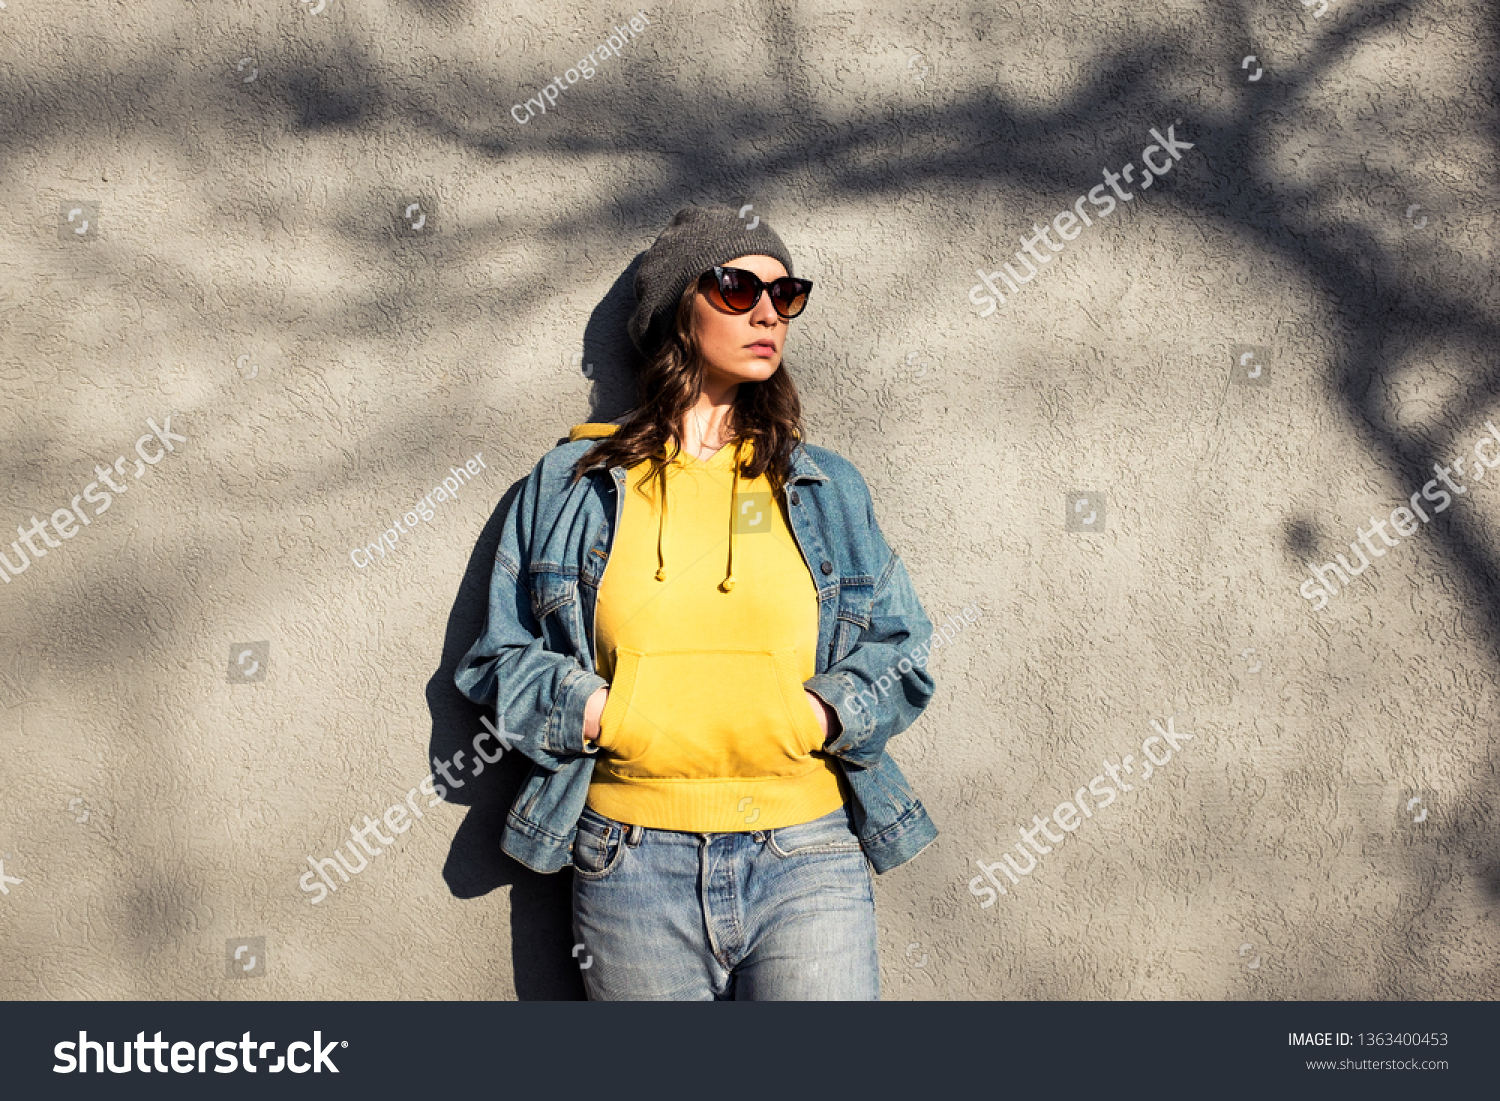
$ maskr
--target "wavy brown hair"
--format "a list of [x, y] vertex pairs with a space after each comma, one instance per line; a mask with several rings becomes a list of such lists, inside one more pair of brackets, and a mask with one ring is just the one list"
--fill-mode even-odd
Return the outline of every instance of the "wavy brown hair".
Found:
[[[645, 459], [651, 464], [637, 484], [638, 491], [652, 476], [664, 480], [667, 464], [683, 447], [678, 427], [700, 396], [705, 364], [696, 332], [694, 303], [702, 278], [687, 287], [678, 303], [673, 329], [657, 351], [646, 360], [637, 376], [638, 405], [626, 421], [609, 437], [599, 441], [576, 461], [571, 481], [576, 484], [587, 468], [599, 462], [628, 468]], [[754, 459], [740, 462], [739, 473], [748, 479], [767, 474], [774, 495], [778, 495], [790, 476], [792, 448], [803, 437], [800, 399], [784, 356], [778, 370], [764, 381], [740, 383], [724, 427], [736, 437], [754, 441]]]

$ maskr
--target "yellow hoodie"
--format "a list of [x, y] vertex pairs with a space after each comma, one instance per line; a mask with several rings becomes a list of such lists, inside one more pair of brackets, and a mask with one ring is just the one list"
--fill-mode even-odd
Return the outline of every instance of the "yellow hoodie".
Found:
[[[646, 827], [697, 832], [732, 832], [788, 826], [817, 819], [846, 802], [846, 782], [834, 759], [821, 752], [823, 735], [801, 684], [814, 675], [818, 622], [817, 589], [767, 477], [741, 478], [735, 443], [703, 461], [681, 452], [668, 464], [665, 509], [659, 479], [635, 486], [650, 467], [645, 460], [626, 470], [624, 498], [595, 609], [594, 637], [597, 673], [611, 682], [597, 740], [601, 749], [592, 774], [587, 805], [609, 818]], [[573, 426], [569, 440], [603, 438], [618, 426], [592, 422]], [[743, 442], [747, 460], [754, 445]]]

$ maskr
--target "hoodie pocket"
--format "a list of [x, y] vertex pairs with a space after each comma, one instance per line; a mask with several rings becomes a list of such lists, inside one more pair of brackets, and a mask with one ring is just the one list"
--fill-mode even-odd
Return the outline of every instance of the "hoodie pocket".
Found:
[[602, 747], [609, 756], [610, 770], [622, 778], [649, 779], [755, 778], [799, 775], [818, 765], [811, 755], [822, 747], [823, 735], [802, 688], [796, 648], [776, 650], [702, 650], [642, 652], [621, 647], [615, 650], [615, 674], [600, 722]]

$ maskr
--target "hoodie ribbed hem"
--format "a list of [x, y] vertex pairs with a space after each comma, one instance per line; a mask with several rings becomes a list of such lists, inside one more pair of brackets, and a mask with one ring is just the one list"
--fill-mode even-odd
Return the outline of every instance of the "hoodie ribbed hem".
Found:
[[650, 828], [694, 832], [743, 832], [797, 825], [820, 818], [848, 801], [847, 783], [833, 758], [821, 757], [814, 768], [796, 777], [693, 779], [627, 779], [613, 775], [606, 760], [597, 760], [589, 788], [587, 805], [598, 813], [616, 821]]

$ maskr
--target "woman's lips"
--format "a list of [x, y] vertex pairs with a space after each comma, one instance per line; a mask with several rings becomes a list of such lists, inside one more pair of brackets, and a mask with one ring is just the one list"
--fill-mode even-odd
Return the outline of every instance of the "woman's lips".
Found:
[[762, 358], [772, 358], [776, 353], [775, 346], [769, 343], [757, 343], [747, 346], [753, 353]]

